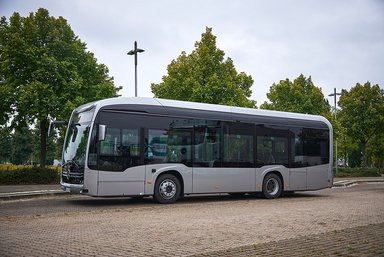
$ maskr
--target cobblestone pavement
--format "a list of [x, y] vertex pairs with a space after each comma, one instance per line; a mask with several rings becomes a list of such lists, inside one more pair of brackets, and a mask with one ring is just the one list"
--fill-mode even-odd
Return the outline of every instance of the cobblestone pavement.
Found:
[[208, 257], [229, 256], [235, 257], [252, 256], [268, 257], [271, 256], [288, 256], [292, 257], [311, 256], [352, 256], [358, 257], [367, 256], [375, 257], [380, 256], [384, 256], [384, 223], [371, 225], [318, 234], [319, 235], [302, 236], [291, 239], [288, 239], [266, 243], [249, 245], [213, 252], [201, 253], [193, 256], [204, 256]]
[[[0, 256], [192, 256], [384, 256], [384, 184], [362, 184], [351, 188], [330, 189], [313, 192], [300, 193], [274, 200], [266, 200], [249, 197], [238, 198], [222, 197], [191, 197], [172, 205], [160, 205], [145, 201], [139, 204], [131, 204], [128, 199], [123, 206], [120, 201], [115, 207], [105, 199], [85, 198], [53, 198], [49, 200], [32, 200], [35, 205], [41, 205], [38, 211], [31, 212], [23, 209], [23, 202], [6, 202], [0, 204]], [[5, 211], [16, 204], [22, 209], [15, 214]], [[65, 204], [58, 207], [51, 207], [60, 203]]]

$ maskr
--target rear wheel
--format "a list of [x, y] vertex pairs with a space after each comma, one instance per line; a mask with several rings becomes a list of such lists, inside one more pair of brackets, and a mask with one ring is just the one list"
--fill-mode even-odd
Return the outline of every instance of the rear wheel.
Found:
[[276, 174], [272, 173], [270, 173], [265, 176], [263, 183], [262, 193], [265, 198], [270, 199], [277, 198], [281, 195], [282, 191], [282, 181], [280, 177]]
[[154, 197], [157, 202], [164, 204], [168, 204], [173, 203], [178, 200], [181, 190], [181, 185], [179, 181], [174, 175], [170, 174], [163, 174], [158, 178], [155, 184], [155, 186]]

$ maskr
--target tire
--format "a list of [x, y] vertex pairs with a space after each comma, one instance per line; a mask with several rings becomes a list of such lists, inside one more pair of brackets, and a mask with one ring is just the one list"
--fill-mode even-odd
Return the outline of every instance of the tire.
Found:
[[272, 199], [277, 198], [282, 194], [282, 187], [283, 187], [281, 178], [276, 174], [272, 173], [270, 173], [266, 175], [263, 181], [262, 193], [264, 198], [268, 199]]
[[181, 190], [181, 185], [179, 181], [174, 175], [170, 174], [162, 174], [164, 175], [160, 175], [155, 184], [154, 193], [154, 197], [157, 202], [163, 204], [170, 204], [175, 202], [179, 199]]

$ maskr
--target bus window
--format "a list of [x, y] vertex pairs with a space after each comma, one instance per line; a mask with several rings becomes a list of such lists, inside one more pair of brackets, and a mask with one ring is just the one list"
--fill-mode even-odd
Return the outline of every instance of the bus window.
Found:
[[289, 165], [289, 130], [282, 127], [271, 127], [259, 125], [257, 127], [257, 162], [258, 166], [269, 165], [274, 164], [285, 165], [287, 168]]
[[107, 127], [106, 132], [105, 140], [100, 141], [100, 145], [99, 158], [98, 162], [100, 170], [111, 171], [123, 171], [128, 168], [139, 164], [140, 160], [139, 133], [137, 129], [127, 129], [113, 128]]
[[325, 130], [316, 129], [308, 128], [303, 128], [299, 129], [296, 129], [294, 142], [295, 146], [294, 151], [294, 166], [312, 166], [324, 164], [329, 163], [329, 132]]
[[275, 164], [275, 158], [273, 154], [273, 137], [265, 136], [258, 136], [257, 139], [257, 160], [258, 164], [263, 165]]
[[190, 167], [192, 163], [192, 129], [184, 128], [176, 129], [178, 128], [174, 128], [169, 131], [168, 140], [168, 151], [167, 158], [168, 162], [175, 163], [182, 163]]
[[148, 137], [145, 141], [146, 146], [145, 155], [147, 162], [152, 164], [157, 163], [162, 163], [166, 162], [168, 149], [167, 140], [168, 142], [168, 134], [166, 130], [149, 129], [148, 132]]
[[224, 144], [223, 167], [254, 167], [254, 138], [253, 134], [254, 130], [254, 126], [249, 124], [244, 124], [230, 123], [225, 126], [224, 133]]
[[202, 126], [198, 126], [194, 128], [195, 136], [195, 147], [194, 166], [201, 167], [221, 167], [220, 156], [220, 146], [221, 142], [220, 137], [220, 131], [221, 131], [220, 127]]

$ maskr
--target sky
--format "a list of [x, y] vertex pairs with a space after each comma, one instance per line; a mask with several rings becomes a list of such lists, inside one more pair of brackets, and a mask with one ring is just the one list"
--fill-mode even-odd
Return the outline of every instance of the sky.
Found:
[[259, 107], [267, 98], [267, 94], [272, 84], [288, 78], [292, 81], [301, 74], [307, 77], [311, 76], [313, 83], [322, 89], [324, 96], [333, 104], [333, 98], [328, 96], [336, 88], [338, 93], [343, 89], [349, 90], [358, 83], [370, 82], [384, 88], [384, 0], [207, 0], [108, 0], [0, 0], [0, 15], [9, 18], [15, 11], [25, 16], [41, 7], [47, 9], [51, 16], [65, 18], [78, 38], [87, 44], [87, 49], [94, 54], [98, 62], [106, 65], [109, 69], [109, 75], [114, 78], [115, 85], [124, 87], [119, 93], [123, 96], [134, 96], [134, 58], [126, 53], [133, 48], [134, 41], [138, 41], [138, 47], [146, 51], [138, 55], [137, 77], [138, 81], [138, 96], [153, 97], [150, 87], [152, 83], [161, 83], [163, 75], [167, 75], [167, 66], [184, 51], [189, 55], [195, 48], [195, 43], [200, 40], [207, 27], [211, 27], [216, 38], [217, 47], [225, 52], [225, 58], [231, 58], [237, 71], [251, 75], [254, 80], [251, 99], [256, 100]]

